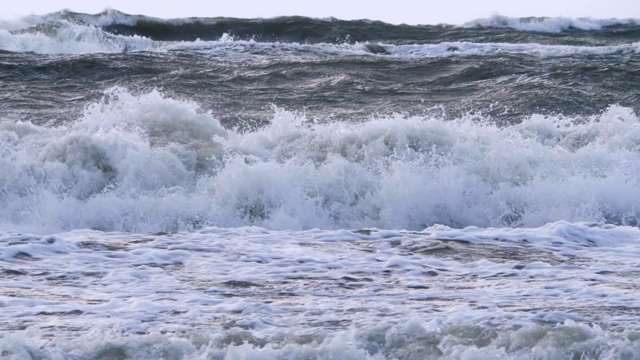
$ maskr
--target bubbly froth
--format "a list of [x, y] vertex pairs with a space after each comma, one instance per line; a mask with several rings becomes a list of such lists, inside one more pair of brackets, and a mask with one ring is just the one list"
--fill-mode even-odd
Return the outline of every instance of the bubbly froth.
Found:
[[202, 112], [196, 103], [169, 98], [157, 91], [136, 95], [122, 88], [109, 89], [103, 100], [88, 107], [81, 119], [73, 124], [50, 128], [26, 123], [2, 124], [2, 213], [5, 226], [37, 232], [82, 228], [131, 231], [165, 231], [212, 225], [226, 226], [257, 225], [275, 229], [336, 228], [370, 227], [420, 229], [437, 223], [455, 226], [536, 226], [559, 220], [605, 222], [636, 225], [638, 215], [633, 194], [638, 193], [638, 164], [635, 160], [640, 132], [637, 115], [631, 109], [615, 106], [600, 115], [584, 118], [532, 115], [519, 124], [501, 127], [478, 115], [449, 120], [423, 116], [397, 116], [374, 117], [362, 123], [315, 123], [298, 114], [276, 108], [271, 125], [247, 133], [224, 129], [210, 113]]

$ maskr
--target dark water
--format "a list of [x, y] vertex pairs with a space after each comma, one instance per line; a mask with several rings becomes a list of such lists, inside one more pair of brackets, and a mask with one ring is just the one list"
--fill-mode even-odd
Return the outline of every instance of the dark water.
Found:
[[[576, 115], [591, 115], [615, 104], [637, 109], [640, 77], [639, 43], [640, 25], [632, 23], [593, 24], [598, 30], [583, 30], [567, 23], [557, 30], [552, 19], [491, 19], [466, 26], [432, 25], [417, 26], [395, 25], [372, 21], [321, 20], [298, 17], [267, 19], [243, 19], [215, 18], [164, 20], [111, 12], [95, 15], [64, 12], [32, 19], [32, 24], [3, 33], [0, 47], [0, 100], [2, 117], [26, 112], [23, 118], [38, 123], [73, 121], [84, 106], [100, 98], [104, 89], [117, 85], [134, 90], [161, 89], [172, 97], [194, 100], [221, 120], [225, 126], [262, 126], [270, 119], [272, 105], [299, 112], [319, 121], [360, 121], [374, 114], [400, 113], [414, 115], [445, 113], [452, 117], [476, 112], [502, 123], [518, 122], [532, 113]], [[22, 46], [32, 51], [17, 51], [11, 43], [30, 42], [32, 46]], [[33, 45], [35, 39], [19, 38], [26, 35], [39, 36], [40, 45]], [[141, 47], [136, 45], [141, 36], [151, 41]], [[519, 30], [536, 23], [538, 31]]]

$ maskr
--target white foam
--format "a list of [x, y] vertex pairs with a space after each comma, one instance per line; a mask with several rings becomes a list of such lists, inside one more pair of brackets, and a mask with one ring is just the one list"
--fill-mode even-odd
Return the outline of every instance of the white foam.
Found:
[[228, 36], [223, 36], [220, 41], [203, 41], [172, 43], [168, 43], [161, 49], [172, 51], [193, 51], [212, 56], [221, 57], [233, 61], [272, 61], [276, 60], [295, 61], [323, 61], [325, 56], [360, 56], [392, 58], [396, 60], [408, 59], [490, 55], [507, 54], [521, 54], [540, 57], [555, 57], [601, 55], [617, 55], [638, 53], [640, 42], [619, 45], [603, 46], [587, 46], [547, 45], [532, 43], [484, 43], [462, 42], [446, 42], [433, 44], [396, 45], [381, 43], [376, 45], [384, 48], [387, 52], [375, 54], [368, 49], [369, 43], [347, 44], [313, 44], [256, 42], [252, 40], [236, 40]]
[[[622, 357], [638, 354], [639, 327], [635, 310], [640, 305], [634, 282], [638, 262], [634, 246], [640, 237], [638, 228], [559, 222], [538, 228], [452, 229], [439, 226], [420, 232], [392, 231], [271, 231], [261, 228], [212, 228], [186, 233], [160, 234], [137, 234], [75, 231], [50, 237], [10, 234], [0, 235], [0, 256], [3, 266], [0, 324], [0, 354], [10, 359], [111, 357], [116, 358], [350, 358], [363, 359], [499, 357], [508, 359], [581, 357]], [[626, 257], [616, 255], [616, 250], [628, 253]]]
[[138, 36], [125, 36], [109, 34], [95, 26], [75, 24], [64, 20], [62, 20], [54, 24], [46, 24], [18, 31], [11, 31], [4, 29], [0, 29], [0, 49], [13, 52], [31, 52], [45, 54], [71, 54], [104, 53], [150, 50], [156, 46], [154, 42], [146, 38]]
[[599, 55], [617, 55], [638, 53], [638, 49], [640, 42], [620, 45], [602, 46], [580, 46], [558, 45], [545, 45], [533, 43], [483, 43], [461, 42], [451, 42], [429, 45], [409, 45], [397, 46], [389, 45], [385, 46], [390, 50], [392, 56], [403, 58], [421, 58], [463, 56], [491, 55], [500, 54], [519, 54], [542, 57], [557, 57], [576, 56]]
[[[94, 332], [69, 341], [37, 341], [19, 336], [12, 336], [0, 343], [0, 348], [8, 354], [7, 359], [15, 360], [30, 359], [34, 356], [45, 358], [91, 358], [96, 357], [150, 359], [166, 358], [173, 359], [298, 359], [306, 358], [327, 359], [377, 360], [414, 358], [427, 359], [457, 358], [462, 359], [492, 358], [511, 359], [528, 359], [532, 358], [557, 359], [582, 357], [587, 358], [624, 358], [635, 359], [639, 349], [635, 340], [637, 334], [625, 332], [621, 334], [605, 332], [598, 328], [571, 323], [556, 327], [529, 326], [513, 331], [494, 331], [471, 325], [444, 327], [436, 329], [413, 322], [404, 325], [365, 330], [296, 338], [292, 333], [287, 341], [278, 339], [273, 343], [260, 344], [261, 339], [252, 338], [249, 332], [229, 333], [226, 340], [223, 335], [203, 334], [199, 336], [185, 337], [159, 334], [124, 336], [108, 332]], [[238, 343], [227, 343], [234, 340]]]
[[70, 126], [47, 128], [24, 123], [0, 124], [3, 158], [0, 162], [0, 220], [4, 228], [43, 232], [80, 228], [137, 231], [153, 231], [183, 229], [209, 224], [231, 226], [254, 224], [275, 229], [378, 227], [392, 229], [421, 229], [437, 223], [453, 226], [540, 226], [557, 220], [604, 222], [635, 225], [638, 221], [639, 166], [636, 159], [640, 135], [639, 117], [630, 109], [614, 105], [602, 114], [586, 118], [534, 115], [517, 125], [500, 128], [477, 116], [453, 120], [425, 117], [392, 116], [375, 118], [360, 124], [342, 123], [316, 124], [295, 113], [276, 109], [271, 125], [247, 134], [223, 129], [213, 115], [201, 112], [195, 103], [167, 98], [157, 91], [137, 96], [119, 88], [108, 91], [103, 101], [89, 107], [83, 117]]
[[78, 24], [90, 25], [99, 27], [113, 25], [124, 25], [135, 26], [139, 20], [144, 19], [161, 22], [164, 21], [162, 19], [137, 15], [130, 15], [111, 8], [108, 8], [100, 13], [93, 15], [73, 12], [69, 10], [64, 10], [42, 15], [33, 15], [25, 16], [14, 19], [4, 19], [0, 20], [0, 29], [15, 30], [26, 29], [34, 26], [38, 24], [42, 24], [62, 22], [72, 22]]
[[473, 27], [480, 26], [484, 27], [511, 28], [522, 31], [545, 32], [556, 33], [565, 31], [571, 29], [575, 29], [589, 31], [594, 31], [601, 30], [605, 27], [619, 25], [640, 25], [640, 19], [605, 19], [583, 18], [552, 17], [546, 18], [515, 18], [499, 15], [495, 15], [488, 18], [475, 20], [462, 25], [468, 27]]

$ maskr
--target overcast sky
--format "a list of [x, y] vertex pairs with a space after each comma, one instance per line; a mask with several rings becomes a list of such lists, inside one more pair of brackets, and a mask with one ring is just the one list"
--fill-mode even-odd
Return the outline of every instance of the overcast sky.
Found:
[[425, 24], [444, 23], [458, 24], [475, 19], [487, 17], [497, 13], [503, 15], [516, 17], [537, 16], [551, 16], [609, 18], [640, 18], [640, 0], [487, 0], [483, 1], [463, 0], [377, 0], [361, 1], [339, 0], [158, 0], [11, 0], [7, 0], [0, 11], [0, 18], [14, 18], [21, 15], [42, 14], [65, 9], [88, 13], [97, 13], [108, 7], [133, 14], [141, 14], [165, 18], [187, 17], [191, 16], [202, 17], [228, 16], [233, 17], [271, 17], [285, 15], [299, 15], [322, 18], [331, 16], [343, 19], [358, 19], [365, 18], [395, 23]]

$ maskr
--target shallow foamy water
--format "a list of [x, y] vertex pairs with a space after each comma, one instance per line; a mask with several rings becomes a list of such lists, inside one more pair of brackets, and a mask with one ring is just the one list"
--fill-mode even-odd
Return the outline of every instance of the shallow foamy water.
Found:
[[636, 354], [640, 302], [636, 296], [638, 255], [635, 245], [640, 233], [636, 228], [560, 222], [539, 228], [493, 229], [432, 227], [419, 232], [366, 230], [354, 231], [272, 231], [260, 228], [212, 228], [190, 233], [131, 234], [76, 231], [48, 236], [2, 235], [2, 286], [0, 330], [20, 333], [0, 340], [0, 351], [8, 358], [24, 358], [25, 354], [46, 358], [193, 358], [261, 358], [419, 358], [504, 356], [510, 358], [569, 358], [578, 354], [591, 357], [617, 357]]

